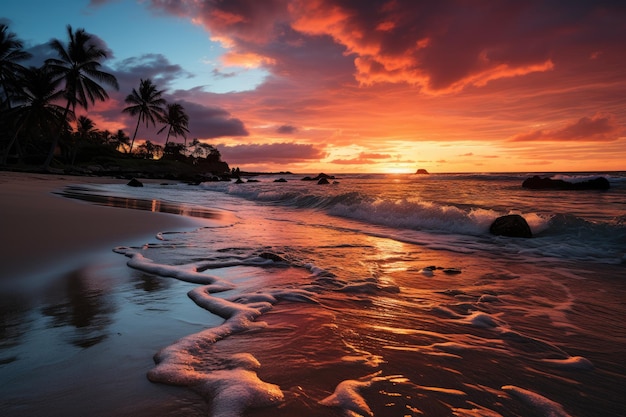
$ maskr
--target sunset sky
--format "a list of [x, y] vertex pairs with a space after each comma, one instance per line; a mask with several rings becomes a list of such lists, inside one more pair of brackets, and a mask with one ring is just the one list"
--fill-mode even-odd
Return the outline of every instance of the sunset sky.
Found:
[[[81, 112], [94, 120], [99, 129], [123, 129], [131, 136], [137, 119], [121, 113], [126, 95], [139, 85], [140, 78], [150, 78], [164, 91], [167, 102], [183, 104], [190, 118], [188, 141], [195, 137], [218, 147], [229, 166], [254, 171], [291, 171], [300, 173], [383, 172], [413, 172], [420, 167], [432, 172], [466, 172], [626, 170], [626, 3], [622, 1], [562, 1], [274, 0], [74, 0], [62, 3], [46, 0], [5, 1], [1, 7], [0, 20], [22, 40], [38, 65], [50, 52], [46, 44], [52, 37], [67, 42], [66, 24], [96, 36], [110, 53], [103, 65], [119, 79], [120, 91], [109, 91], [112, 100]], [[140, 128], [138, 138], [163, 144], [166, 136], [153, 129]]]

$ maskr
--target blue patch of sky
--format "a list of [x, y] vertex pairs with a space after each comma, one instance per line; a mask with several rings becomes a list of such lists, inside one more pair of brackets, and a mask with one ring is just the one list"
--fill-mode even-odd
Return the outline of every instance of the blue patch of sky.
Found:
[[70, 24], [74, 29], [82, 28], [104, 40], [113, 53], [113, 58], [107, 61], [106, 65], [113, 67], [119, 62], [128, 58], [137, 58], [145, 54], [160, 54], [166, 57], [171, 64], [178, 65], [186, 72], [194, 76], [182, 76], [171, 84], [171, 88], [185, 90], [200, 87], [209, 92], [222, 93], [251, 90], [260, 84], [268, 73], [262, 69], [255, 69], [221, 66], [220, 56], [227, 51], [218, 43], [210, 40], [210, 35], [203, 27], [193, 24], [189, 19], [173, 16], [154, 14], [138, 1], [119, 1], [107, 2], [98, 6], [89, 6], [89, 0], [77, 0], [58, 2], [47, 0], [5, 1], [0, 12], [0, 19], [9, 24], [10, 31], [15, 33], [28, 47], [48, 42], [52, 37], [66, 41], [66, 25]]

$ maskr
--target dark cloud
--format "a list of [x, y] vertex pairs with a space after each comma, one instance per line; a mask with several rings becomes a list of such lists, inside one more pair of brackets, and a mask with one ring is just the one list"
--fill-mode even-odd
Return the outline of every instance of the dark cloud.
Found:
[[291, 142], [287, 143], [259, 144], [249, 144], [229, 146], [225, 145], [218, 145], [224, 160], [227, 160], [232, 165], [276, 163], [292, 163], [315, 161], [323, 158], [327, 155], [325, 151], [310, 144], [299, 144]]
[[227, 78], [231, 78], [237, 75], [237, 72], [231, 71], [233, 72], [224, 72], [216, 68], [212, 70], [212, 72], [213, 76], [224, 79]]
[[174, 81], [180, 78], [188, 78], [193, 76], [184, 70], [180, 65], [171, 63], [166, 57], [160, 54], [145, 54], [145, 55], [125, 59], [117, 63], [114, 69], [120, 83], [120, 86], [125, 85], [128, 93], [139, 86], [140, 79], [150, 79], [156, 84], [159, 89], [164, 90], [168, 88]]
[[294, 126], [288, 125], [280, 125], [276, 130], [277, 133], [282, 134], [292, 134], [296, 132], [297, 130], [298, 129]]
[[89, 2], [89, 6], [92, 7], [96, 7], [101, 6], [108, 3], [112, 3], [120, 1], [121, 0], [90, 0]]
[[[453, 91], [472, 85], [481, 86], [493, 80], [551, 70], [574, 49], [587, 48], [587, 56], [599, 53], [593, 47], [600, 43], [617, 51], [626, 35], [626, 29], [617, 16], [623, 15], [625, 8], [622, 3], [613, 1], [543, 1], [505, 2], [448, 0], [435, 2], [407, 0], [321, 0], [315, 1], [293, 0], [243, 0], [194, 2], [181, 0], [151, 0], [151, 9], [193, 18], [203, 23], [213, 37], [229, 47], [233, 56], [251, 54], [276, 74], [299, 74], [294, 70], [307, 71], [311, 66], [328, 68], [334, 60], [333, 73], [347, 71], [363, 84], [390, 83], [407, 83], [417, 85], [430, 92]], [[325, 45], [324, 56], [317, 55]]]
[[181, 103], [189, 117], [189, 132], [188, 137], [195, 137], [203, 139], [209, 139], [227, 136], [247, 136], [249, 134], [241, 120], [231, 117], [230, 113], [220, 108], [206, 106], [191, 102], [183, 101], [176, 101], [174, 96], [168, 99], [168, 101]]
[[523, 142], [534, 141], [572, 141], [576, 140], [593, 141], [610, 141], [617, 140], [623, 132], [623, 128], [620, 127], [613, 115], [596, 115], [592, 117], [584, 117], [561, 128], [548, 130], [541, 129], [517, 135], [512, 138], [513, 141]]
[[619, 45], [626, 34], [626, 29], [616, 21], [615, 15], [623, 14], [624, 6], [612, 1], [598, 2], [535, 1], [515, 2], [474, 2], [456, 1], [416, 2], [412, 0], [378, 1], [348, 1], [323, 0], [319, 2], [300, 2], [299, 19], [295, 21], [295, 28], [307, 33], [329, 35], [356, 55], [357, 77], [363, 83], [390, 82], [407, 82], [420, 85], [431, 91], [457, 89], [469, 85], [483, 85], [491, 80], [548, 70], [572, 50], [601, 41], [606, 45]]

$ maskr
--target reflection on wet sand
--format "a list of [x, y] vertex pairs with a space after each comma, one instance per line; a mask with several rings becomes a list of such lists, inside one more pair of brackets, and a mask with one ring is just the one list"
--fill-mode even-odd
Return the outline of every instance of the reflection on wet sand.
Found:
[[155, 199], [146, 199], [126, 197], [108, 196], [96, 194], [92, 194], [90, 189], [83, 187], [70, 186], [57, 193], [64, 197], [86, 201], [104, 206], [122, 208], [126, 208], [173, 214], [191, 217], [210, 219], [217, 219], [221, 217], [221, 213], [217, 210], [213, 210], [200, 207], [193, 207], [186, 205], [176, 203], [166, 202]]
[[71, 272], [60, 282], [58, 287], [51, 290], [47, 295], [49, 300], [41, 309], [43, 315], [52, 318], [50, 327], [65, 327], [70, 330], [70, 334], [67, 338], [70, 343], [78, 347], [90, 347], [103, 341], [108, 335], [108, 328], [112, 322], [111, 316], [116, 310], [114, 304], [111, 300], [107, 290], [102, 287], [101, 283], [89, 279], [89, 274], [80, 269]]
[[28, 301], [25, 296], [13, 294], [0, 294], [0, 366], [6, 364], [10, 363], [18, 359], [18, 354], [11, 354], [10, 348], [17, 346], [21, 343], [21, 340], [31, 326], [31, 321], [28, 317], [29, 309]]

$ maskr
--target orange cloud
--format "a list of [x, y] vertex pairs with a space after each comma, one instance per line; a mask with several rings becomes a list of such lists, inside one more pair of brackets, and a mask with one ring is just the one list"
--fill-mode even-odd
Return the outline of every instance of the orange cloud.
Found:
[[540, 129], [514, 136], [511, 140], [519, 142], [536, 141], [570, 141], [574, 140], [593, 141], [616, 141], [623, 132], [623, 130], [617, 123], [614, 115], [595, 115], [592, 117], [584, 117], [561, 128], [546, 130]]
[[240, 53], [233, 51], [231, 51], [223, 55], [221, 59], [225, 66], [237, 66], [247, 68], [256, 68], [267, 65], [271, 65], [276, 62], [271, 58], [265, 57], [251, 52], [245, 53]]
[[[330, 170], [371, 171], [393, 166], [407, 167], [419, 160], [429, 170], [439, 164], [456, 171], [486, 170], [526, 170], [527, 166], [552, 160], [551, 169], [623, 169], [626, 96], [626, 27], [621, 23], [626, 17], [623, 7], [611, 2], [577, 2], [575, 8], [565, 1], [539, 1], [479, 3], [457, 0], [417, 2], [413, 0], [232, 0], [226, 1], [152, 0], [152, 6], [191, 18], [227, 49], [221, 61], [230, 65], [265, 68], [268, 76], [252, 90], [221, 94], [209, 93], [211, 83], [218, 83], [228, 74], [196, 75], [199, 88], [171, 93], [171, 100], [183, 100], [192, 112], [194, 138], [221, 138], [224, 159], [230, 163], [282, 170], [287, 163], [308, 171]], [[135, 85], [139, 74], [165, 82], [188, 74], [160, 58], [119, 69]], [[207, 110], [228, 109], [208, 125]], [[290, 143], [281, 143], [288, 133]]]

